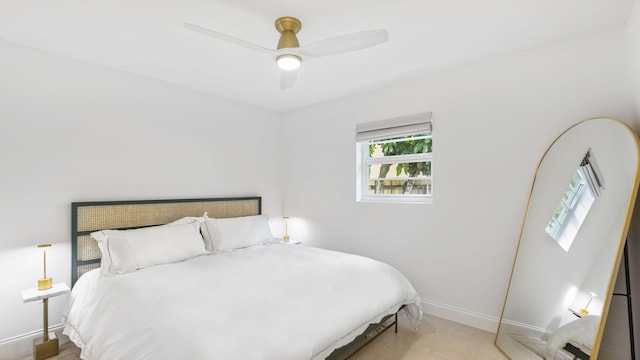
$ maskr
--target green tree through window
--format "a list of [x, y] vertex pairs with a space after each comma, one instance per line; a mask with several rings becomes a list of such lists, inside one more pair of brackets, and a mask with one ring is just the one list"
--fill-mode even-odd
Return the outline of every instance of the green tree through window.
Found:
[[[432, 139], [430, 134], [418, 134], [417, 136], [409, 138], [408, 140], [404, 137], [389, 139], [384, 139], [377, 141], [372, 141], [369, 147], [369, 156], [373, 158], [376, 151], [381, 151], [384, 157], [393, 157], [395, 156], [431, 153], [432, 149]], [[400, 177], [403, 173], [409, 177], [402, 184], [403, 194], [411, 194], [414, 184], [415, 178], [421, 175], [431, 177], [431, 161], [417, 162], [399, 163], [393, 164], [389, 163], [381, 164], [375, 185], [375, 193], [379, 194], [383, 193], [384, 185], [384, 178], [386, 178], [392, 166], [395, 165], [395, 176]]]

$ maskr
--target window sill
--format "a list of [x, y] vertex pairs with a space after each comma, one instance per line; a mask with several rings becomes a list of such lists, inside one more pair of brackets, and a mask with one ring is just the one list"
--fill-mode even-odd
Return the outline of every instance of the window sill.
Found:
[[355, 200], [359, 203], [382, 203], [405, 204], [433, 204], [433, 197], [403, 197], [391, 196], [387, 197], [384, 197], [368, 197]]

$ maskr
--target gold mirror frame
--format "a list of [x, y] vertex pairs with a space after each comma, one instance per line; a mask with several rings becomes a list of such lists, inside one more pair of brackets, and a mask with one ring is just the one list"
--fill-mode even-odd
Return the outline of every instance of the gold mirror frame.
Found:
[[[618, 146], [622, 147], [627, 146], [624, 156], [630, 157], [634, 155], [631, 152], [635, 151], [635, 162], [628, 164], [629, 172], [627, 181], [629, 181], [629, 191], [628, 196], [624, 196], [620, 200], [626, 200], [626, 211], [624, 207], [624, 219], [611, 216], [611, 229], [615, 231], [617, 229], [617, 225], [621, 220], [621, 226], [620, 230], [615, 232], [620, 234], [620, 238], [614, 240], [617, 242], [614, 253], [614, 259], [610, 260], [612, 264], [608, 279], [608, 283], [602, 287], [606, 288], [606, 292], [600, 295], [602, 302], [601, 312], [593, 342], [591, 349], [591, 359], [597, 359], [600, 347], [613, 292], [625, 242], [631, 219], [640, 180], [639, 176], [640, 168], [640, 140], [628, 125], [618, 120], [610, 118], [597, 117], [584, 120], [573, 125], [564, 131], [552, 142], [543, 155], [537, 166], [530, 192], [516, 250], [516, 255], [513, 264], [506, 295], [501, 314], [495, 339], [495, 346], [505, 355], [509, 358], [513, 358], [514, 353], [508, 354], [515, 349], [508, 349], [513, 345], [509, 342], [515, 342], [509, 333], [502, 334], [503, 325], [508, 328], [509, 324], [505, 325], [505, 313], [510, 305], [509, 300], [515, 296], [515, 302], [523, 298], [522, 294], [515, 295], [512, 291], [517, 291], [523, 288], [522, 285], [514, 287], [516, 281], [525, 274], [530, 274], [532, 269], [527, 272], [518, 267], [518, 260], [523, 261], [525, 266], [532, 262], [544, 262], [539, 259], [527, 259], [523, 251], [531, 248], [527, 244], [526, 236], [530, 235], [531, 231], [534, 231], [533, 236], [528, 236], [534, 241], [538, 240], [538, 236], [535, 232], [543, 219], [542, 215], [550, 203], [548, 199], [542, 202], [538, 199], [534, 199], [534, 195], [539, 197], [544, 197], [555, 196], [555, 206], [562, 193], [557, 193], [556, 189], [559, 189], [559, 178], [564, 179], [565, 190], [570, 178], [565, 175], [575, 172], [575, 167], [572, 169], [561, 170], [558, 166], [573, 160], [571, 155], [568, 160], [564, 159], [560, 160], [551, 158], [560, 151], [570, 149], [575, 143], [575, 147], [581, 146], [581, 148], [573, 149], [570, 152], [583, 155], [590, 149], [589, 144], [592, 140], [597, 143], [601, 147], [608, 141], [609, 145], [618, 156], [611, 159], [604, 157], [598, 161], [605, 162], [612, 160], [620, 160], [618, 168], [623, 171], [623, 162], [621, 158]], [[530, 303], [524, 304], [520, 303], [515, 305], [515, 310], [509, 309], [511, 313], [525, 312], [540, 304], [534, 302], [532, 308]], [[608, 135], [612, 135], [614, 132], [623, 134], [629, 138], [623, 138], [629, 143], [621, 144], [620, 139], [607, 138]], [[551, 195], [547, 195], [539, 187], [549, 184], [549, 178], [553, 184], [553, 190]], [[605, 174], [605, 189], [609, 186], [615, 186], [617, 182], [611, 181], [607, 185], [607, 178], [611, 173]], [[593, 132], [598, 125], [603, 128], [598, 130], [612, 130], [610, 132]], [[549, 215], [546, 221], [550, 220], [554, 207], [548, 210]], [[529, 289], [525, 286], [526, 291], [530, 294], [536, 290]], [[592, 237], [590, 233], [584, 233], [584, 238]], [[559, 316], [557, 312], [551, 316], [555, 319]], [[540, 268], [534, 268], [533, 273], [539, 272]], [[545, 210], [536, 209], [535, 206], [545, 208]], [[544, 223], [539, 230], [544, 232]], [[585, 223], [589, 222], [589, 216], [588, 214]], [[591, 274], [586, 274], [585, 278], [591, 277]], [[513, 359], [519, 359], [525, 357], [518, 356]], [[549, 241], [553, 241], [552, 237], [548, 237]], [[576, 287], [576, 295], [578, 292], [579, 287]], [[561, 303], [566, 303], [566, 297]], [[550, 333], [548, 327], [546, 327], [547, 333]], [[525, 279], [531, 275], [524, 275]], [[509, 340], [505, 342], [507, 336], [509, 336]], [[555, 296], [556, 300], [562, 297]], [[561, 324], [559, 319], [556, 325]], [[560, 308], [558, 307], [552, 311], [556, 311]], [[575, 166], [580, 165], [576, 161]], [[604, 264], [608, 263], [606, 258]], [[510, 323], [517, 323], [515, 320]], [[596, 148], [596, 158], [598, 154]], [[603, 268], [608, 268], [608, 266], [603, 266]], [[560, 318], [567, 315], [563, 314]], [[547, 172], [541, 172], [542, 169]], [[592, 255], [596, 258], [599, 256]], [[536, 244], [532, 246], [540, 246]], [[501, 341], [501, 333], [503, 337]], [[503, 344], [499, 344], [502, 340]], [[538, 354], [539, 358], [543, 358]], [[528, 246], [523, 247], [523, 244]]]

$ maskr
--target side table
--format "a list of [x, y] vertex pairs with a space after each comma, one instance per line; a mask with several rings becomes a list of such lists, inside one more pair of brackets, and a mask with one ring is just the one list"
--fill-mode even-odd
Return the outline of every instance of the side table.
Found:
[[24, 303], [35, 301], [42, 300], [43, 304], [43, 338], [34, 341], [34, 360], [40, 360], [54, 356], [58, 355], [59, 350], [57, 337], [53, 334], [49, 334], [48, 327], [48, 302], [49, 298], [69, 293], [70, 289], [68, 285], [64, 283], [55, 283], [50, 289], [44, 290], [38, 290], [38, 288], [34, 288], [22, 290], [21, 295]]

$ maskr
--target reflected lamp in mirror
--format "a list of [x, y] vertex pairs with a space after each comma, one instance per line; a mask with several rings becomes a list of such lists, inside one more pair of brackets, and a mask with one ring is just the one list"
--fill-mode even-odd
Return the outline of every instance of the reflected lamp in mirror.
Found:
[[593, 292], [590, 292], [590, 297], [585, 307], [580, 309], [579, 312], [581, 316], [586, 316], [589, 314], [588, 310], [587, 310], [593, 299], [593, 298], [597, 296], [597, 294]]
[[287, 216], [285, 216], [283, 217], [284, 221], [284, 229], [285, 229], [283, 238], [284, 242], [288, 242], [290, 241], [290, 237], [288, 234], [288, 223], [289, 217]]
[[52, 246], [50, 245], [52, 244], [41, 244], [37, 246], [38, 248], [43, 250], [43, 278], [38, 280], [38, 290], [47, 290], [51, 288], [52, 286], [52, 279], [51, 277], [47, 277], [46, 260], [46, 249]]

